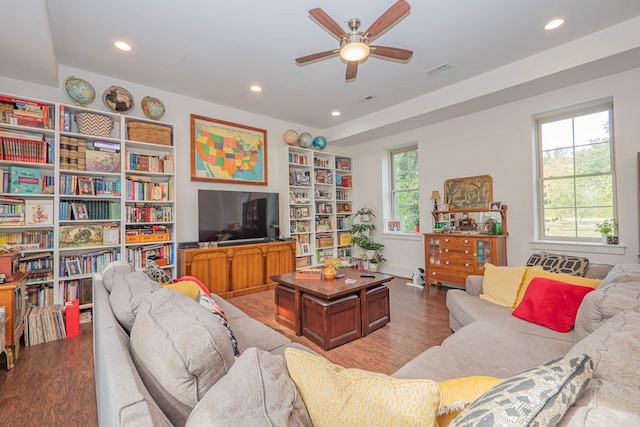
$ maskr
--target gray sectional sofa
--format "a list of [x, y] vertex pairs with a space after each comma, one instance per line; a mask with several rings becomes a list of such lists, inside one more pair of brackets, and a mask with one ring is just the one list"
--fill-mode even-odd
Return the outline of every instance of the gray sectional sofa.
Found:
[[[440, 345], [426, 350], [392, 375], [398, 378], [420, 378], [440, 380], [478, 375], [506, 378], [557, 357], [587, 354], [593, 362], [593, 377], [559, 424], [565, 426], [640, 425], [640, 371], [634, 368], [640, 349], [640, 265], [618, 265], [611, 270], [598, 288], [586, 296], [579, 310], [575, 329], [563, 334], [513, 317], [509, 309], [492, 304], [477, 297], [482, 291], [482, 277], [468, 277], [466, 290], [448, 290], [447, 303], [451, 316], [451, 328], [456, 332]], [[190, 381], [189, 377], [174, 376], [169, 370], [178, 362], [189, 361], [190, 354], [175, 354], [173, 349], [154, 342], [153, 330], [158, 323], [152, 308], [158, 298], [168, 298], [185, 317], [196, 308], [183, 300], [175, 301], [169, 293], [153, 292], [154, 298], [127, 293], [122, 298], [122, 289], [138, 289], [142, 286], [157, 290], [157, 285], [123, 263], [115, 263], [94, 280], [94, 350], [99, 421], [101, 426], [121, 426], [182, 425], [192, 406], [181, 407], [158, 391], [158, 384], [149, 370], [159, 366], [159, 377], [168, 377], [173, 382]], [[221, 405], [238, 418], [234, 425], [311, 425], [300, 405], [300, 398], [286, 386], [267, 394], [280, 396], [289, 404], [289, 418], [262, 423], [246, 417], [240, 403], [227, 402], [233, 394], [219, 398], [221, 390], [231, 382], [234, 368], [224, 365], [229, 356], [221, 352], [217, 385], [201, 395], [186, 398]], [[253, 346], [278, 356], [288, 347], [307, 348], [292, 343], [285, 337], [251, 318], [221, 298], [213, 297], [226, 313], [242, 352], [260, 359]], [[139, 368], [141, 343], [153, 349], [151, 368]], [[245, 367], [242, 383], [253, 384], [259, 374]], [[187, 425], [207, 425], [203, 416], [192, 415]], [[175, 325], [165, 325], [179, 331], [189, 327], [193, 320], [180, 323], [177, 316]], [[128, 315], [131, 329], [130, 334], [122, 324]], [[221, 421], [217, 425], [227, 425]]]

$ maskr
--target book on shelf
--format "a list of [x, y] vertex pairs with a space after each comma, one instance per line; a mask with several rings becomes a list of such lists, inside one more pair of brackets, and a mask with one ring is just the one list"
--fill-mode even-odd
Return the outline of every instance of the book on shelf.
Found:
[[0, 130], [0, 160], [18, 161], [32, 163], [47, 163], [49, 146], [42, 134], [32, 133], [27, 133], [15, 131]]
[[10, 193], [39, 194], [41, 189], [40, 181], [41, 173], [39, 169], [24, 167], [10, 166], [9, 170], [10, 180]]

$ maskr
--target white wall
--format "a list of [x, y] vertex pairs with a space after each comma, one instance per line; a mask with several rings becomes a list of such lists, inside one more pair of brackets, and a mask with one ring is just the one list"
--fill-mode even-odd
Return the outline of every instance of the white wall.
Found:
[[[198, 241], [197, 206], [197, 189], [219, 189], [245, 191], [257, 191], [280, 192], [280, 204], [281, 224], [287, 215], [288, 192], [286, 185], [288, 181], [286, 146], [282, 138], [285, 131], [292, 128], [299, 132], [308, 131], [315, 135], [319, 134], [318, 130], [297, 124], [271, 118], [142, 85], [84, 71], [64, 66], [59, 66], [59, 83], [61, 87], [65, 78], [72, 75], [87, 80], [96, 89], [96, 100], [86, 107], [97, 110], [108, 111], [101, 99], [102, 92], [111, 85], [119, 85], [129, 90], [138, 103], [145, 96], [153, 96], [161, 100], [165, 104], [166, 114], [160, 121], [175, 124], [176, 168], [176, 193], [177, 219], [176, 232], [178, 241]], [[191, 113], [204, 116], [242, 124], [267, 130], [268, 186], [243, 185], [196, 182], [190, 181], [190, 117]], [[54, 102], [70, 103], [62, 89], [38, 85], [27, 82], [0, 77], [0, 92]], [[137, 104], [129, 116], [145, 117]]]
[[[547, 250], [586, 256], [593, 261], [615, 263], [638, 261], [638, 212], [636, 155], [640, 150], [638, 136], [640, 132], [639, 108], [640, 90], [640, 69], [632, 70], [454, 119], [350, 147], [348, 152], [358, 160], [355, 164], [358, 205], [367, 202], [379, 212], [383, 211], [381, 188], [383, 179], [380, 166], [387, 149], [418, 140], [420, 154], [421, 222], [423, 232], [431, 231], [433, 222], [431, 215], [432, 201], [428, 200], [432, 190], [439, 189], [442, 195], [444, 180], [452, 178], [487, 174], [493, 176], [493, 199], [508, 205], [508, 261], [510, 265], [523, 265], [534, 250]], [[533, 122], [532, 115], [611, 96], [614, 101], [614, 144], [617, 179], [618, 216], [620, 224], [620, 246], [534, 244]], [[423, 240], [415, 238], [400, 239], [382, 235], [387, 262], [383, 268], [387, 273], [409, 275], [417, 266], [424, 266]], [[383, 218], [378, 218], [381, 227]]]

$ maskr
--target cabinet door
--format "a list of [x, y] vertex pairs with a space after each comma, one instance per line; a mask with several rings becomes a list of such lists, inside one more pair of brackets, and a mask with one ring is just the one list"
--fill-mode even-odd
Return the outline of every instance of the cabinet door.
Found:
[[441, 265], [441, 258], [440, 237], [427, 237], [426, 245], [428, 264], [433, 265]]
[[230, 291], [243, 290], [265, 284], [263, 264], [263, 251], [262, 246], [257, 246], [246, 247], [235, 249], [228, 249], [228, 255], [231, 260], [231, 276]]
[[190, 261], [186, 261], [189, 265], [185, 272], [187, 274], [199, 278], [208, 288], [211, 292], [224, 297], [229, 290], [229, 276], [227, 256], [225, 250], [215, 250], [217, 251], [201, 252], [193, 254]]
[[283, 244], [281, 245], [268, 245], [266, 249], [265, 267], [266, 271], [265, 283], [271, 284], [276, 283], [271, 280], [271, 276], [283, 274], [295, 271], [295, 246], [292, 244]]

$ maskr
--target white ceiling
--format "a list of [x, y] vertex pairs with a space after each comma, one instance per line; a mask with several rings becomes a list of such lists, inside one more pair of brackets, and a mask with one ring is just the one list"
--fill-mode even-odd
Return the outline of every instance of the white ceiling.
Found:
[[[339, 47], [337, 41], [308, 17], [308, 10], [319, 6], [342, 25], [350, 18], [359, 17], [365, 29], [392, 4], [394, 0], [354, 0], [341, 2], [322, 0], [153, 0], [20, 0], [5, 5], [0, 20], [0, 75], [56, 87], [66, 76], [58, 76], [59, 64], [150, 86], [319, 129], [342, 129], [374, 113], [477, 77], [640, 16], [640, 0], [408, 0], [412, 9], [407, 17], [378, 39], [375, 44], [414, 50], [414, 57], [406, 64], [370, 58], [360, 65], [356, 81], [345, 83], [345, 65], [337, 56], [304, 66], [295, 65], [294, 58]], [[550, 19], [559, 16], [566, 18], [566, 25], [554, 31], [544, 31], [542, 27]], [[135, 48], [130, 54], [113, 49], [113, 42], [119, 39], [128, 40]], [[452, 65], [449, 70], [430, 76], [425, 72], [442, 64]], [[255, 82], [265, 89], [260, 95], [250, 92], [248, 88]], [[596, 75], [610, 72], [602, 61]], [[334, 109], [343, 112], [338, 118], [329, 115]], [[636, 65], [639, 56], [637, 50], [630, 60]], [[412, 118], [395, 121], [410, 126]], [[434, 118], [447, 116], [441, 110]], [[599, 59], [606, 61], [607, 54], [603, 53]]]

